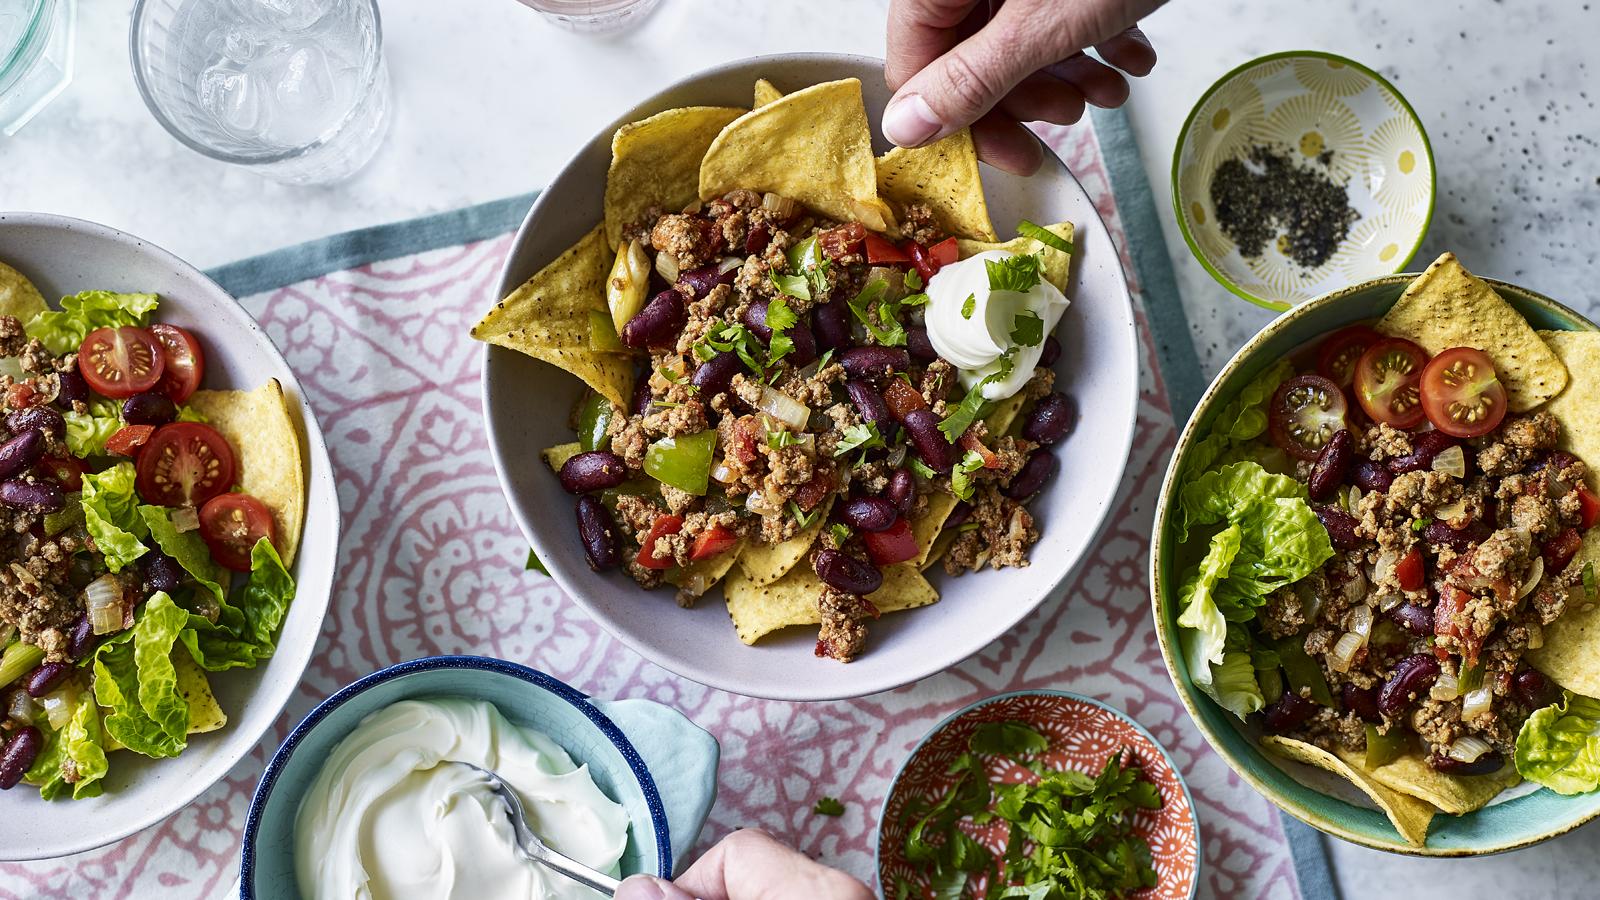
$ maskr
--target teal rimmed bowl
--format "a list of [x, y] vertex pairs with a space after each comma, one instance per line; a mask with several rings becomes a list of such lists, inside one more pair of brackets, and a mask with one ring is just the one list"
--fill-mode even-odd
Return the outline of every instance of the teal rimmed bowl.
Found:
[[[1556, 837], [1600, 816], [1600, 792], [1568, 797], [1541, 788], [1463, 816], [1435, 815], [1424, 847], [1407, 845], [1380, 811], [1308, 788], [1269, 758], [1231, 714], [1220, 708], [1193, 685], [1183, 660], [1176, 621], [1178, 584], [1182, 566], [1193, 559], [1179, 550], [1173, 533], [1178, 477], [1189, 448], [1245, 384], [1277, 360], [1343, 326], [1380, 317], [1394, 304], [1415, 274], [1386, 276], [1329, 294], [1297, 307], [1271, 323], [1239, 350], [1210, 385], [1180, 436], [1161, 489], [1153, 532], [1150, 575], [1157, 636], [1168, 671], [1187, 710], [1208, 742], [1236, 773], [1283, 810], [1323, 832], [1360, 845], [1401, 854], [1444, 857], [1478, 856], [1523, 848]], [[1600, 327], [1558, 302], [1527, 289], [1491, 279], [1485, 279], [1538, 330], [1595, 331]]]

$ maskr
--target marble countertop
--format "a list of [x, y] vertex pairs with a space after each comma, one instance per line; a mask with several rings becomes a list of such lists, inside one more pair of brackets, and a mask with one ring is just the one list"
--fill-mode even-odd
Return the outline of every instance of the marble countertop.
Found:
[[[804, 4], [723, 0], [665, 0], [639, 30], [609, 38], [581, 37], [556, 29], [512, 0], [479, 0], [471, 4], [387, 0], [381, 5], [394, 101], [393, 131], [371, 166], [344, 185], [289, 188], [198, 156], [177, 144], [153, 121], [135, 92], [128, 66], [126, 1], [80, 0], [75, 83], [11, 141], [0, 139], [0, 208], [48, 211], [105, 222], [141, 235], [204, 267], [349, 229], [444, 210], [527, 191], [544, 183], [588, 134], [665, 82], [731, 59], [765, 53], [821, 49], [882, 55], [885, 0], [812, 0]], [[1280, 49], [1322, 49], [1349, 55], [1382, 71], [1416, 106], [1432, 139], [1440, 178], [1433, 227], [1415, 266], [1451, 248], [1475, 271], [1519, 282], [1594, 315], [1600, 312], [1592, 265], [1600, 242], [1599, 79], [1590, 45], [1600, 34], [1600, 11], [1579, 0], [1432, 0], [1428, 3], [1280, 3], [1267, 0], [1175, 0], [1146, 23], [1163, 61], [1134, 91], [1130, 112], [1159, 205], [1168, 209], [1170, 150], [1185, 114], [1207, 84], [1241, 61]], [[1402, 895], [1419, 900], [1468, 896], [1590, 897], [1600, 874], [1600, 830], [1589, 828], [1515, 855], [1451, 862], [1399, 858], [1330, 841], [1338, 879], [1346, 898]], [[1193, 260], [1169, 217], [1166, 236], [1203, 367], [1212, 372], [1271, 315], [1230, 296]]]

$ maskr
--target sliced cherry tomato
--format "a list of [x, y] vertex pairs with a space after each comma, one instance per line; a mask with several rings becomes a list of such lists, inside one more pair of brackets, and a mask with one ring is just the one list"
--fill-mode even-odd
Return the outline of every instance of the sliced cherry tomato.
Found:
[[1439, 430], [1454, 437], [1469, 438], [1487, 434], [1500, 424], [1507, 412], [1507, 394], [1489, 357], [1475, 348], [1457, 347], [1445, 350], [1431, 360], [1424, 369], [1420, 385], [1421, 404], [1427, 419]]
[[1274, 443], [1297, 458], [1310, 461], [1317, 458], [1323, 446], [1339, 431], [1347, 428], [1347, 403], [1343, 391], [1332, 381], [1319, 375], [1301, 375], [1282, 382], [1269, 404], [1269, 434]]
[[1540, 550], [1544, 563], [1546, 575], [1556, 576], [1565, 570], [1582, 545], [1582, 539], [1576, 529], [1569, 528], [1562, 531], [1544, 543]]
[[677, 515], [665, 514], [657, 517], [653, 522], [636, 558], [638, 564], [648, 569], [661, 570], [670, 568], [676, 563], [672, 557], [658, 559], [653, 555], [657, 541], [661, 536], [675, 534], [681, 530], [683, 518]]
[[696, 537], [690, 552], [690, 561], [698, 561], [714, 557], [726, 551], [738, 543], [738, 535], [728, 528], [718, 525], [701, 533]]
[[204, 358], [199, 341], [192, 333], [178, 326], [162, 323], [149, 325], [149, 330], [161, 346], [164, 360], [164, 370], [162, 378], [157, 388], [177, 404], [185, 403], [198, 387], [202, 379], [204, 371]]
[[1399, 560], [1395, 567], [1395, 575], [1400, 587], [1407, 591], [1415, 591], [1421, 589], [1425, 581], [1426, 570], [1425, 561], [1419, 547], [1413, 547], [1408, 553]]
[[254, 496], [243, 493], [224, 493], [209, 500], [199, 509], [199, 528], [201, 536], [216, 561], [232, 571], [251, 572], [251, 554], [257, 542], [264, 537], [275, 544], [277, 537], [274, 519], [269, 509]]
[[865, 237], [865, 246], [867, 259], [870, 264], [902, 264], [911, 263], [912, 259], [908, 254], [891, 242], [877, 234], [869, 232]]
[[201, 506], [214, 497], [229, 490], [234, 481], [235, 459], [227, 440], [213, 428], [202, 423], [180, 422], [159, 427], [139, 455], [136, 484], [139, 495], [147, 502], [167, 506]]
[[935, 274], [942, 267], [956, 262], [959, 257], [959, 246], [956, 238], [950, 237], [928, 248], [928, 256], [934, 267]]
[[144, 424], [124, 426], [107, 438], [104, 449], [109, 453], [129, 457], [136, 456], [140, 447], [144, 446], [150, 439], [156, 430], [155, 426]]
[[882, 393], [887, 406], [896, 420], [903, 422], [910, 411], [928, 408], [928, 404], [918, 390], [900, 378], [890, 378]]
[[1002, 464], [1000, 458], [981, 441], [969, 427], [969, 430], [963, 433], [960, 439], [960, 443], [964, 450], [977, 452], [983, 460], [983, 467], [990, 469], [999, 468]]
[[1323, 341], [1317, 351], [1317, 373], [1343, 387], [1349, 387], [1353, 381], [1356, 364], [1367, 349], [1383, 338], [1376, 331], [1365, 325], [1353, 325], [1334, 333]]
[[1582, 529], [1587, 530], [1595, 526], [1600, 520], [1600, 499], [1584, 485], [1580, 484], [1577, 488], [1579, 494], [1580, 510], [1580, 525]]
[[46, 456], [40, 460], [39, 467], [61, 486], [64, 491], [73, 492], [81, 490], [83, 474], [88, 471], [86, 466], [75, 457], [65, 456]]
[[920, 552], [917, 540], [906, 518], [901, 515], [888, 529], [878, 532], [868, 532], [864, 531], [860, 533], [870, 558], [874, 565], [882, 567], [916, 558]]
[[164, 355], [160, 344], [149, 330], [130, 326], [114, 328], [103, 327], [90, 332], [79, 347], [78, 369], [92, 389], [106, 397], [122, 399], [153, 389], [160, 381], [164, 373]]
[[1427, 353], [1415, 343], [1399, 338], [1384, 338], [1368, 349], [1357, 363], [1353, 385], [1357, 401], [1368, 416], [1377, 421], [1401, 429], [1413, 428], [1424, 420], [1425, 414], [1421, 404], [1419, 384], [1428, 361]]

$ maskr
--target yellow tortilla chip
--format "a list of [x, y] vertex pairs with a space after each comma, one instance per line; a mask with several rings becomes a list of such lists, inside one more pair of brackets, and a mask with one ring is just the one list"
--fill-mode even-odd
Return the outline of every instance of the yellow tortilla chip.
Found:
[[555, 445], [544, 450], [541, 455], [544, 460], [551, 469], [558, 473], [566, 462], [581, 451], [581, 445], [577, 442], [564, 443], [566, 444]]
[[977, 155], [969, 131], [964, 128], [932, 144], [912, 149], [896, 147], [877, 159], [877, 185], [880, 196], [903, 206], [917, 202], [929, 206], [949, 232], [959, 237], [984, 241], [998, 241], [988, 212], [979, 171]]
[[[953, 496], [940, 491], [930, 495], [927, 504], [920, 513], [911, 518], [912, 531], [920, 549], [919, 556], [910, 562], [924, 572], [940, 559], [954, 540], [954, 535], [943, 533], [943, 525], [959, 501]], [[1026, 402], [1026, 393], [1020, 392], [999, 402], [984, 421], [991, 435], [1003, 436], [1015, 421]]]
[[615, 251], [607, 246], [601, 226], [597, 226], [575, 244], [500, 302], [470, 331], [473, 338], [523, 353], [569, 372], [618, 406], [626, 407], [633, 389], [634, 367], [631, 355], [594, 350], [591, 346], [591, 311], [608, 312], [604, 287]]
[[254, 391], [201, 390], [194, 393], [188, 403], [228, 440], [235, 455], [235, 480], [240, 489], [262, 501], [273, 513], [278, 539], [276, 546], [286, 567], [293, 564], [305, 516], [306, 482], [297, 417], [277, 380], [271, 379]]
[[1483, 807], [1504, 790], [1518, 783], [1520, 779], [1514, 767], [1508, 763], [1498, 773], [1476, 776], [1451, 775], [1434, 770], [1422, 756], [1411, 752], [1375, 769], [1364, 769], [1364, 754], [1341, 750], [1339, 756], [1352, 766], [1361, 768], [1382, 785], [1424, 801], [1446, 813], [1460, 815], [1475, 811]]
[[702, 596], [723, 579], [735, 565], [745, 547], [742, 542], [718, 555], [692, 563], [687, 567], [675, 567], [668, 570], [663, 579], [669, 583], [696, 596]]
[[[1071, 255], [1046, 245], [1032, 238], [1019, 236], [1003, 243], [994, 243], [974, 240], [958, 239], [959, 256], [964, 259], [987, 250], [1002, 250], [1015, 254], [1043, 253], [1043, 266], [1045, 278], [1058, 289], [1065, 293], [1070, 272]], [[1075, 233], [1073, 224], [1068, 222], [1042, 226], [1046, 230], [1059, 236], [1071, 244]]]
[[1321, 769], [1346, 779], [1366, 794], [1383, 810], [1402, 838], [1412, 845], [1420, 847], [1425, 845], [1428, 827], [1436, 811], [1433, 806], [1417, 798], [1385, 786], [1360, 767], [1349, 763], [1330, 753], [1308, 743], [1278, 736], [1267, 736], [1260, 739], [1263, 747], [1285, 758]]
[[[1527, 651], [1526, 658], [1531, 665], [1552, 679], [1563, 688], [1588, 697], [1600, 696], [1600, 598], [1588, 596], [1581, 586], [1570, 592], [1566, 611], [1553, 622], [1543, 627], [1541, 647]], [[1574, 563], [1580, 569], [1592, 563], [1600, 572], [1600, 527], [1586, 531]]]
[[[776, 582], [763, 586], [755, 584], [740, 571], [731, 572], [724, 586], [724, 592], [737, 635], [744, 644], [753, 644], [762, 637], [788, 626], [821, 624], [818, 597], [826, 587], [809, 565], [794, 569]], [[883, 586], [865, 598], [883, 613], [930, 605], [938, 600], [938, 592], [911, 564], [901, 564], [885, 568]]]
[[705, 154], [699, 173], [699, 199], [710, 200], [738, 188], [775, 193], [795, 200], [833, 219], [859, 222], [872, 231], [893, 231], [893, 216], [878, 195], [875, 158], [859, 80], [853, 78], [815, 85], [782, 97], [738, 117], [720, 133]]
[[42, 295], [30, 280], [4, 262], [0, 262], [0, 315], [12, 315], [25, 324], [36, 314], [45, 310], [48, 306]]
[[[206, 673], [197, 665], [182, 644], [178, 643], [174, 647], [171, 658], [174, 666], [177, 689], [189, 708], [189, 723], [187, 734], [207, 733], [218, 730], [226, 725], [227, 717], [217, 702], [209, 684]], [[127, 748], [108, 732], [102, 732], [105, 748], [108, 752]]]
[[741, 108], [700, 106], [671, 109], [619, 128], [613, 136], [611, 161], [607, 176], [603, 205], [606, 247], [618, 247], [624, 227], [641, 219], [649, 208], [656, 205], [670, 212], [679, 211], [697, 199], [701, 161], [709, 147], [724, 127], [747, 111]]
[[1489, 355], [1508, 394], [1508, 408], [1515, 412], [1527, 411], [1559, 394], [1568, 381], [1567, 369], [1522, 316], [1486, 282], [1466, 270], [1452, 253], [1446, 252], [1417, 277], [1376, 327], [1379, 332], [1412, 340], [1433, 355], [1456, 346], [1474, 347]]
[[776, 581], [787, 573], [808, 553], [824, 526], [835, 495], [830, 495], [817, 510], [812, 511], [815, 517], [812, 522], [789, 539], [777, 544], [756, 544], [749, 547], [741, 554], [738, 561], [744, 575], [757, 586], [763, 586]]
[[1538, 335], [1553, 352], [1569, 372], [1591, 373], [1590, 377], [1570, 379], [1565, 387], [1546, 407], [1560, 422], [1563, 428], [1563, 447], [1590, 464], [1588, 478], [1590, 488], [1600, 490], [1600, 430], [1600, 331], [1539, 331]]
[[781, 98], [784, 94], [765, 78], [756, 80], [753, 95], [753, 108], [763, 106]]

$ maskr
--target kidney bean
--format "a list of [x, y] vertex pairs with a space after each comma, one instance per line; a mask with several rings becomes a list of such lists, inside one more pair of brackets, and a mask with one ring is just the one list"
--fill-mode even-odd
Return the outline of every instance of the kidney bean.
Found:
[[690, 383], [699, 389], [701, 397], [706, 399], [728, 390], [733, 376], [739, 372], [741, 363], [736, 353], [729, 351], [724, 351], [699, 364], [691, 377]]
[[43, 455], [46, 441], [42, 432], [35, 427], [20, 433], [0, 444], [0, 479], [10, 478], [35, 464]]
[[596, 572], [608, 570], [618, 565], [617, 541], [614, 524], [610, 513], [601, 501], [592, 495], [586, 495], [579, 498], [576, 505], [576, 513], [579, 535], [589, 567]]
[[6, 417], [6, 428], [16, 435], [31, 429], [36, 429], [59, 438], [65, 435], [65, 420], [58, 411], [50, 407], [34, 406], [13, 412]]
[[1388, 470], [1396, 475], [1430, 468], [1436, 456], [1444, 450], [1458, 444], [1458, 440], [1440, 431], [1428, 431], [1411, 435], [1412, 452], [1404, 456], [1391, 459], [1387, 461]]
[[1264, 724], [1267, 731], [1276, 734], [1282, 734], [1293, 730], [1306, 722], [1316, 713], [1317, 705], [1291, 690], [1286, 690], [1276, 702], [1264, 710]]
[[1490, 536], [1491, 530], [1485, 523], [1475, 520], [1460, 529], [1453, 528], [1445, 522], [1436, 520], [1428, 524], [1422, 534], [1427, 543], [1438, 546], [1448, 546], [1459, 553], [1467, 551]]
[[910, 366], [910, 357], [908, 351], [902, 348], [897, 348], [872, 345], [851, 348], [839, 355], [838, 359], [850, 377], [867, 379], [876, 381], [886, 377], [897, 371], [904, 371]]
[[59, 373], [59, 390], [53, 403], [65, 409], [72, 409], [75, 402], [88, 402], [90, 393], [87, 383], [75, 368], [71, 371]]
[[1055, 474], [1059, 466], [1058, 462], [1048, 448], [1040, 447], [1031, 454], [1018, 473], [1004, 489], [1005, 496], [1014, 500], [1024, 500], [1038, 492]]
[[24, 686], [30, 697], [39, 698], [49, 693], [61, 684], [71, 672], [73, 667], [69, 663], [59, 662], [45, 662], [37, 666], [26, 678]]
[[855, 497], [845, 503], [841, 511], [841, 518], [852, 527], [862, 531], [879, 532], [890, 528], [899, 517], [899, 510], [893, 502], [882, 497], [870, 496]]
[[863, 596], [874, 592], [882, 585], [883, 579], [882, 573], [869, 563], [835, 550], [823, 549], [814, 554], [813, 565], [817, 576], [832, 588], [847, 593]]
[[122, 407], [122, 415], [125, 422], [132, 424], [164, 425], [173, 421], [177, 414], [177, 407], [170, 398], [158, 392], [152, 391], [135, 395], [125, 400]]
[[1354, 454], [1352, 437], [1348, 429], [1341, 429], [1332, 436], [1319, 453], [1308, 482], [1309, 494], [1312, 500], [1320, 502], [1329, 499], [1344, 480]]
[[1540, 456], [1528, 464], [1522, 471], [1526, 474], [1535, 474], [1549, 467], [1554, 467], [1558, 472], [1567, 468], [1579, 461], [1577, 457], [1567, 451], [1555, 450]]
[[884, 495], [903, 513], [909, 514], [915, 506], [917, 491], [915, 477], [908, 469], [900, 468], [891, 473]]
[[1314, 512], [1328, 533], [1333, 547], [1342, 550], [1354, 549], [1360, 547], [1364, 541], [1356, 534], [1357, 521], [1353, 516], [1338, 507], [1330, 506], [1315, 506]]
[[637, 349], [666, 344], [681, 331], [687, 320], [682, 294], [676, 290], [670, 289], [658, 293], [631, 319], [624, 326], [621, 336], [623, 343], [630, 348]]
[[907, 348], [911, 357], [924, 361], [932, 361], [939, 358], [938, 353], [932, 344], [926, 327], [914, 326], [907, 330]]
[[1437, 771], [1455, 775], [1482, 775], [1499, 771], [1504, 766], [1504, 758], [1498, 751], [1488, 750], [1471, 762], [1463, 762], [1442, 754], [1429, 755], [1428, 764]]
[[719, 284], [733, 284], [740, 269], [735, 268], [719, 273], [720, 262], [681, 273], [678, 279], [678, 284], [690, 287], [693, 293], [693, 299], [698, 300], [704, 298]]
[[1383, 720], [1378, 704], [1378, 688], [1362, 688], [1348, 682], [1341, 686], [1341, 704], [1344, 709], [1355, 712], [1362, 720], [1377, 723]]
[[741, 322], [765, 344], [770, 342], [772, 335], [772, 330], [766, 323], [769, 301], [759, 298], [748, 305], [741, 316]]
[[68, 650], [70, 657], [75, 661], [82, 660], [95, 647], [100, 637], [94, 634], [91, 623], [85, 612], [75, 622], [69, 635]]
[[30, 768], [43, 746], [43, 739], [39, 730], [32, 726], [25, 726], [15, 733], [0, 752], [0, 790], [8, 790], [20, 782], [26, 771]]
[[1432, 608], [1403, 601], [1385, 613], [1394, 623], [1414, 635], [1425, 636], [1434, 634], [1434, 613]]
[[1022, 436], [1031, 441], [1047, 445], [1057, 443], [1070, 433], [1076, 421], [1076, 407], [1073, 400], [1060, 392], [1053, 392], [1038, 400], [1022, 427]]
[[578, 494], [615, 487], [627, 479], [626, 467], [621, 457], [613, 453], [597, 450], [576, 454], [563, 464], [559, 476], [563, 488], [570, 493]]
[[630, 412], [634, 415], [644, 415], [649, 412], [652, 404], [652, 397], [649, 385], [649, 376], [647, 372], [636, 377], [632, 394], [630, 398]]
[[65, 504], [65, 496], [59, 484], [51, 480], [43, 479], [30, 481], [19, 478], [12, 478], [0, 483], [0, 505], [37, 513], [47, 513], [59, 511]]
[[813, 310], [813, 328], [818, 346], [822, 351], [832, 350], [838, 353], [847, 349], [854, 344], [845, 303], [841, 301], [831, 301], [816, 306]]
[[144, 555], [141, 560], [146, 584], [151, 590], [171, 593], [180, 587], [184, 579], [184, 571], [173, 558], [161, 552], [152, 550]]
[[786, 333], [793, 344], [793, 348], [785, 358], [788, 362], [798, 367], [803, 367], [816, 360], [818, 353], [817, 349], [818, 344], [812, 330], [803, 318], [788, 329]]
[[1037, 365], [1044, 368], [1051, 368], [1059, 358], [1061, 351], [1060, 341], [1052, 334], [1046, 337], [1041, 351], [1041, 355]]
[[1554, 686], [1548, 678], [1536, 670], [1529, 668], [1516, 674], [1513, 681], [1513, 686], [1517, 695], [1527, 707], [1535, 709], [1548, 705], [1556, 700], [1556, 692]]
[[1378, 700], [1379, 711], [1394, 719], [1404, 715], [1414, 701], [1425, 696], [1440, 674], [1440, 664], [1432, 654], [1413, 654], [1398, 661], [1391, 676], [1381, 689]]
[[747, 232], [745, 243], [745, 251], [749, 254], [756, 254], [762, 252], [767, 246], [771, 238], [771, 231], [766, 221], [760, 221], [751, 226]]
[[952, 510], [945, 522], [944, 528], [954, 529], [965, 523], [973, 511], [973, 507], [969, 503], [962, 501], [957, 504]]
[[1373, 491], [1385, 493], [1391, 488], [1394, 477], [1383, 464], [1369, 460], [1361, 460], [1355, 466], [1350, 476], [1353, 483], [1364, 491]]
[[866, 381], [858, 379], [851, 379], [846, 382], [846, 391], [862, 419], [878, 425], [880, 432], [887, 440], [896, 424], [888, 407], [878, 390]]
[[904, 422], [912, 446], [924, 463], [937, 472], [948, 472], [953, 468], [957, 454], [956, 449], [938, 428], [940, 418], [929, 409], [917, 409], [907, 413]]

